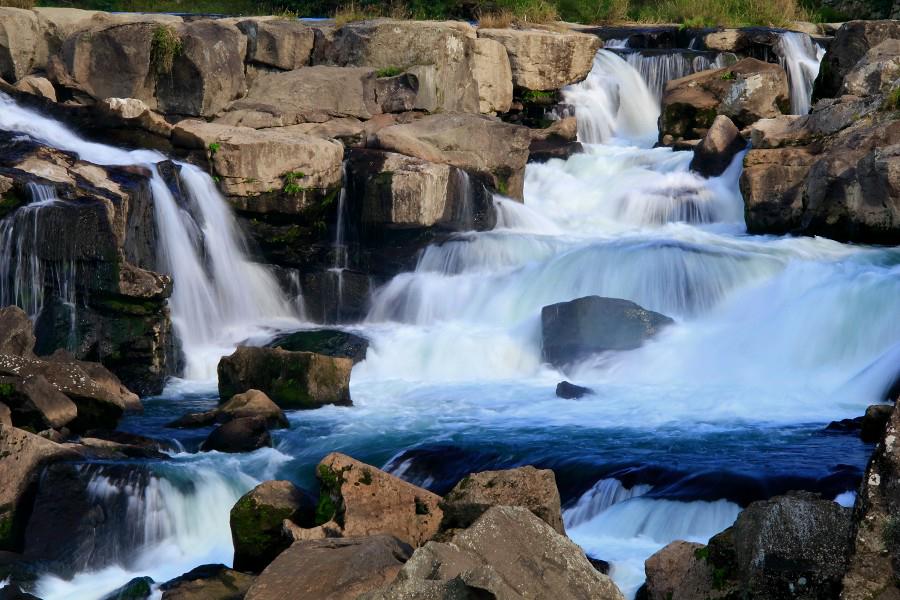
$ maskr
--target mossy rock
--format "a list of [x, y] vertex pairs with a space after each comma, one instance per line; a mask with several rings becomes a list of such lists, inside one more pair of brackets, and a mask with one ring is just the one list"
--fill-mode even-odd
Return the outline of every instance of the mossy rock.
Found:
[[323, 329], [311, 331], [300, 331], [280, 336], [270, 343], [268, 347], [277, 347], [294, 352], [311, 352], [328, 356], [350, 358], [356, 363], [364, 359], [368, 348], [368, 340], [357, 335], [343, 331]]

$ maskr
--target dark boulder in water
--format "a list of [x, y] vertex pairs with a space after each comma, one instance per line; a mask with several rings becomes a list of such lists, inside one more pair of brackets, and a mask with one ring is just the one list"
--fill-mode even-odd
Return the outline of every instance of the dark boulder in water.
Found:
[[42, 600], [39, 598], [24, 591], [14, 584], [10, 584], [0, 590], [0, 600]]
[[131, 580], [124, 585], [103, 597], [103, 600], [145, 600], [151, 596], [152, 592], [152, 587], [155, 582], [151, 577], [138, 577]]
[[244, 417], [227, 422], [213, 430], [201, 446], [201, 451], [216, 451], [230, 453], [250, 452], [263, 447], [271, 447], [272, 442], [265, 419], [261, 417]]
[[163, 593], [163, 600], [197, 600], [214, 599], [236, 600], [244, 598], [255, 577], [229, 568], [221, 564], [210, 564], [200, 566], [184, 574], [161, 585], [160, 589]]
[[738, 154], [747, 148], [747, 141], [741, 136], [740, 132], [731, 120], [726, 115], [718, 115], [701, 141], [694, 149], [694, 155], [690, 164], [691, 170], [706, 178], [717, 177], [723, 174]]
[[860, 436], [863, 441], [869, 443], [874, 443], [878, 441], [883, 437], [887, 424], [890, 420], [894, 407], [885, 403], [884, 405], [872, 405], [867, 408], [865, 414], [861, 419]]
[[567, 381], [561, 381], [556, 388], [556, 396], [565, 399], [577, 399], [587, 395], [593, 395], [594, 391], [589, 388], [573, 384]]
[[369, 344], [368, 340], [358, 335], [344, 331], [327, 329], [302, 331], [280, 335], [267, 346], [275, 348], [280, 348], [293, 352], [311, 352], [328, 356], [348, 358], [352, 359], [354, 364], [364, 360]]
[[584, 359], [593, 354], [604, 352], [636, 349], [665, 326], [674, 323], [672, 319], [662, 314], [647, 310], [633, 302], [623, 299], [590, 296], [544, 307], [541, 314], [542, 326], [542, 350], [544, 360], [555, 366], [564, 366]]

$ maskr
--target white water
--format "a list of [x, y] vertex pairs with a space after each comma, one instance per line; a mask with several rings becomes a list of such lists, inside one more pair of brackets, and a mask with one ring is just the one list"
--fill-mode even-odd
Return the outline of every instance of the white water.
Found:
[[631, 52], [625, 55], [626, 60], [642, 77], [657, 100], [661, 101], [668, 81], [684, 77], [700, 71], [725, 67], [728, 63], [728, 54], [718, 54], [712, 61], [707, 54], [693, 54], [677, 52], [644, 54], [640, 52]]
[[791, 114], [802, 115], [809, 113], [811, 104], [811, 96], [814, 83], [819, 71], [821, 61], [825, 53], [824, 48], [814, 43], [808, 34], [788, 31], [781, 34], [776, 50], [780, 63], [789, 76], [791, 100]]
[[161, 154], [147, 150], [126, 151], [109, 146], [85, 141], [60, 123], [18, 106], [7, 96], [0, 92], [0, 129], [23, 133], [38, 141], [78, 155], [81, 159], [101, 165], [144, 165], [154, 173], [151, 182], [156, 222], [159, 232], [159, 254], [163, 268], [173, 275], [175, 284], [170, 302], [172, 320], [186, 358], [185, 375], [188, 379], [214, 381], [216, 366], [220, 357], [229, 354], [238, 343], [267, 329], [298, 324], [298, 314], [267, 268], [248, 260], [244, 239], [225, 201], [208, 175], [192, 165], [182, 164], [180, 176], [188, 195], [189, 208], [180, 207], [154, 165], [166, 158]]

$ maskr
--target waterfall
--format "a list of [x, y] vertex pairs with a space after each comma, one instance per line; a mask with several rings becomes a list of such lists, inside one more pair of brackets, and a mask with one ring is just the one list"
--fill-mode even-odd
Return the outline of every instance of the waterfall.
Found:
[[789, 78], [792, 114], [801, 115], [808, 114], [810, 110], [812, 89], [819, 72], [820, 64], [825, 52], [824, 48], [815, 43], [808, 34], [790, 31], [782, 32], [775, 48], [781, 65], [787, 73]]
[[636, 497], [643, 496], [651, 490], [652, 486], [644, 484], [639, 484], [626, 489], [618, 479], [601, 479], [593, 487], [580, 497], [575, 505], [562, 513], [567, 528], [575, 527], [590, 520], [596, 516], [614, 505]]
[[469, 174], [465, 170], [455, 167], [451, 169], [451, 175], [454, 181], [455, 199], [453, 220], [462, 230], [470, 230], [474, 228], [474, 221], [473, 192]]
[[673, 51], [647, 53], [635, 51], [624, 54], [627, 62], [638, 71], [657, 100], [661, 101], [668, 81], [680, 78], [705, 70], [722, 68], [728, 64], [728, 54], [717, 54], [712, 58], [709, 53]]
[[298, 325], [298, 314], [268, 268], [250, 261], [244, 237], [226, 203], [210, 176], [193, 165], [180, 164], [180, 176], [188, 195], [188, 209], [179, 205], [154, 165], [166, 159], [160, 153], [145, 150], [127, 151], [110, 146], [85, 141], [60, 123], [18, 106], [7, 96], [0, 92], [0, 129], [22, 133], [50, 146], [75, 153], [83, 160], [102, 165], [144, 165], [152, 170], [151, 184], [156, 222], [160, 235], [158, 250], [163, 268], [173, 276], [174, 286], [170, 305], [173, 323], [186, 358], [185, 377], [195, 380], [214, 380], [216, 366], [220, 357], [230, 353], [236, 344], [272, 327]]
[[334, 256], [333, 268], [329, 269], [336, 279], [336, 294], [335, 321], [340, 323], [342, 316], [344, 285], [344, 274], [349, 264], [349, 250], [346, 238], [347, 206], [346, 193], [347, 186], [346, 161], [342, 165], [342, 180], [343, 184], [338, 196], [337, 217], [334, 240], [332, 245]]
[[596, 54], [591, 71], [585, 81], [563, 89], [563, 96], [565, 103], [575, 106], [579, 141], [591, 144], [609, 142], [615, 139], [649, 146], [657, 139], [657, 121], [660, 111], [658, 102], [638, 72], [622, 58], [611, 51], [601, 49]]

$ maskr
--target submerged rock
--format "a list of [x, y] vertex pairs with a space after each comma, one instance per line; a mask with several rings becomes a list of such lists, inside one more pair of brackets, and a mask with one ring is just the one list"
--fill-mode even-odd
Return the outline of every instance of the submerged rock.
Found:
[[215, 451], [231, 453], [251, 452], [260, 448], [273, 446], [265, 418], [259, 417], [243, 417], [228, 422], [214, 429], [200, 446], [201, 451]]
[[555, 366], [562, 366], [576, 362], [596, 353], [611, 351], [629, 350], [637, 348], [661, 329], [674, 322], [671, 318], [643, 308], [628, 300], [590, 296], [544, 307], [541, 314], [542, 328], [542, 351], [544, 360]]
[[562, 518], [559, 494], [554, 473], [550, 470], [540, 470], [530, 466], [512, 469], [474, 473], [461, 480], [439, 503], [443, 513], [441, 528], [446, 530], [467, 528], [493, 506], [517, 506], [526, 508], [562, 535], [566, 535]]
[[234, 567], [242, 571], [259, 572], [266, 568], [278, 555], [290, 546], [292, 540], [283, 532], [283, 521], [287, 519], [303, 527], [310, 527], [314, 524], [315, 510], [315, 502], [307, 493], [287, 481], [267, 481], [257, 486], [245, 495], [235, 504], [230, 513], [230, 523], [235, 552], [234, 559]]
[[102, 600], [147, 600], [152, 594], [152, 587], [156, 582], [150, 577], [138, 577], [131, 580], [123, 586], [104, 596]]
[[556, 388], [556, 396], [565, 399], [577, 399], [585, 396], [586, 395], [593, 395], [594, 391], [589, 388], [573, 384], [567, 381], [561, 381]]
[[231, 356], [221, 358], [218, 368], [220, 398], [228, 398], [251, 389], [258, 389], [267, 395], [283, 409], [313, 409], [329, 404], [350, 405], [349, 382], [353, 361], [348, 358], [332, 357], [309, 352], [292, 352], [276, 348], [239, 347]]
[[242, 600], [255, 579], [253, 575], [242, 573], [220, 564], [201, 565], [185, 574], [161, 585], [162, 600]]
[[259, 576], [247, 593], [246, 600], [280, 600], [286, 598], [314, 598], [324, 600], [357, 600], [360, 595], [390, 583], [413, 552], [408, 545], [389, 535], [373, 535], [365, 537], [351, 537], [297, 542], [278, 556]]

